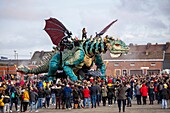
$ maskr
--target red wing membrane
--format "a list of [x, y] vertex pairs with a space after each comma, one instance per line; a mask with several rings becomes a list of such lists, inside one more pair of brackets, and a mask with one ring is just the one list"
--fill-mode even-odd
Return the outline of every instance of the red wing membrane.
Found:
[[54, 18], [49, 18], [51, 19], [45, 20], [46, 24], [44, 29], [50, 37], [53, 43], [53, 44], [58, 46], [63, 37], [67, 35], [65, 34], [69, 32], [68, 31], [62, 23], [58, 20]]

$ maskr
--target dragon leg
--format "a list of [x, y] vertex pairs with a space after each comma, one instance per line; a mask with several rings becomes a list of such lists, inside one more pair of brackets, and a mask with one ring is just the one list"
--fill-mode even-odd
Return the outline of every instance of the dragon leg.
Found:
[[59, 68], [60, 58], [60, 53], [56, 53], [52, 58], [50, 61], [49, 65], [48, 76], [54, 76], [55, 75], [58, 68]]
[[99, 69], [102, 74], [101, 78], [106, 79], [105, 73], [106, 69], [106, 67], [104, 63], [100, 54], [96, 54], [98, 55], [95, 55], [95, 66], [96, 64], [98, 71]]
[[83, 64], [84, 60], [84, 57], [85, 55], [83, 50], [78, 48], [75, 52], [73, 56], [71, 58], [66, 60], [63, 65], [63, 69], [67, 76], [69, 76], [69, 78], [73, 81], [79, 80], [78, 79], [73, 70], [73, 69], [77, 68], [81, 68], [82, 67], [84, 63]]
[[63, 69], [66, 75], [70, 77], [69, 78], [73, 81], [77, 81], [78, 79], [76, 75], [74, 73], [72, 68], [68, 66], [64, 66]]

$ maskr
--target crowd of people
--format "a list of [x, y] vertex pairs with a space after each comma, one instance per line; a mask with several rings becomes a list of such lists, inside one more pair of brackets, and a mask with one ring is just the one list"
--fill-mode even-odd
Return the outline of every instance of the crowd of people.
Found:
[[[159, 75], [153, 74], [151, 75], [132, 75], [120, 76], [114, 77], [110, 76], [105, 80], [100, 79], [100, 77], [90, 77], [89, 79], [85, 79], [81, 81], [77, 81], [75, 84], [71, 84], [65, 79], [59, 79], [51, 81], [47, 81], [30, 79], [25, 81], [25, 80], [5, 79], [0, 82], [0, 108], [2, 112], [13, 112], [14, 109], [18, 112], [31, 112], [33, 111], [38, 112], [42, 108], [50, 108], [71, 110], [72, 109], [82, 109], [95, 108], [101, 106], [111, 106], [117, 103], [119, 112], [125, 112], [125, 107], [132, 107], [132, 99], [136, 100], [136, 105], [144, 105], [149, 104], [151, 105], [156, 104], [160, 104], [163, 109], [168, 108], [168, 99], [170, 99], [170, 75]], [[148, 97], [149, 103], [146, 102]], [[15, 103], [15, 108], [12, 107]]]

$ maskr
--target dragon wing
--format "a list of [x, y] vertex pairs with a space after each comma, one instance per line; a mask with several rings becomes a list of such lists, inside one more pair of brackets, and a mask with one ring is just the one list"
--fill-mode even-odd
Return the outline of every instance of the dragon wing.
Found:
[[113, 24], [118, 20], [115, 20], [113, 21], [103, 29], [100, 33], [96, 34], [97, 36], [101, 36], [102, 35], [110, 28], [112, 24]]
[[54, 18], [50, 18], [50, 19], [45, 20], [46, 24], [44, 29], [50, 37], [53, 43], [53, 44], [58, 46], [61, 41], [63, 38], [63, 37], [68, 36], [68, 38], [69, 38], [71, 34], [62, 23], [58, 20]]

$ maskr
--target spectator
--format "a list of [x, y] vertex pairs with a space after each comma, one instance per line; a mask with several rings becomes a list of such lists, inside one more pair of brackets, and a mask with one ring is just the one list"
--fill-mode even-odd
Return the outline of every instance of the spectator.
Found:
[[44, 92], [43, 87], [40, 87], [39, 91], [38, 92], [38, 103], [37, 107], [38, 109], [43, 107], [42, 102], [43, 104], [43, 100], [45, 96]]
[[68, 86], [70, 85], [66, 85], [66, 87], [64, 89], [64, 94], [66, 105], [66, 109], [71, 110], [71, 97], [72, 89]]
[[93, 108], [95, 107], [96, 109], [96, 98], [98, 91], [96, 85], [95, 87], [95, 83], [92, 83], [92, 86], [90, 88], [90, 93], [92, 105], [92, 109]]
[[13, 103], [15, 103], [15, 108], [18, 113], [19, 111], [18, 107], [17, 109], [18, 101], [18, 97], [17, 99], [18, 95], [17, 92], [14, 86], [14, 84], [12, 84], [10, 91], [10, 99], [11, 97], [10, 106], [10, 112], [12, 112]]
[[52, 104], [53, 106], [56, 105], [56, 93], [55, 95], [56, 89], [56, 84], [54, 83], [51, 88], [51, 92]]
[[37, 107], [38, 94], [35, 92], [34, 91], [32, 87], [30, 89], [30, 112], [32, 112], [34, 106], [35, 110], [35, 112], [38, 112]]
[[170, 93], [168, 89], [167, 90], [168, 86], [165, 82], [165, 84], [163, 84], [163, 88], [161, 92], [162, 100], [162, 109], [166, 109], [167, 107], [167, 101], [169, 98]]
[[129, 82], [127, 82], [127, 88], [126, 92], [127, 100], [127, 107], [131, 107], [132, 105], [131, 99], [133, 98], [131, 98], [133, 94], [133, 91]]
[[87, 103], [88, 107], [89, 109], [90, 107], [90, 91], [88, 87], [86, 85], [84, 89], [83, 88], [84, 101], [84, 106], [85, 108]]
[[28, 88], [25, 88], [25, 91], [23, 93], [23, 104], [24, 112], [27, 112], [27, 107], [29, 103], [30, 98], [29, 95]]
[[141, 94], [140, 90], [141, 88], [140, 81], [138, 81], [136, 87], [136, 92], [137, 104], [140, 105], [141, 105]]
[[122, 109], [123, 107], [123, 112], [125, 112], [126, 96], [125, 97], [126, 89], [125, 84], [120, 84], [118, 88], [117, 97], [118, 104], [119, 112], [121, 112], [121, 105], [123, 102], [123, 106]]
[[50, 100], [51, 96], [51, 92], [49, 87], [47, 86], [46, 85], [45, 94], [45, 104], [47, 104], [47, 108], [49, 108]]
[[60, 110], [61, 97], [61, 92], [62, 90], [60, 85], [58, 83], [55, 89], [56, 103], [56, 108], [55, 106], [56, 110], [58, 107]]
[[96, 84], [97, 90], [97, 99], [96, 102], [97, 100], [97, 105], [100, 106], [101, 98], [101, 87], [99, 83]]
[[74, 109], [77, 109], [78, 107], [78, 103], [80, 98], [78, 89], [75, 85], [73, 88], [73, 99], [74, 105]]
[[140, 90], [143, 100], [143, 105], [146, 105], [146, 101], [148, 94], [148, 87], [144, 84], [142, 84], [142, 86]]
[[154, 97], [155, 92], [154, 91], [154, 85], [152, 81], [151, 80], [150, 86], [148, 90], [149, 97], [150, 105], [153, 105]]
[[108, 90], [105, 84], [104, 83], [101, 89], [101, 92], [102, 96], [103, 106], [106, 106], [106, 102]]
[[4, 106], [3, 113], [9, 112], [7, 113], [9, 113], [10, 107], [10, 99], [9, 94], [6, 89], [5, 94], [3, 100]]
[[0, 111], [3, 112], [4, 104], [3, 100], [3, 96], [4, 95], [0, 96]]

